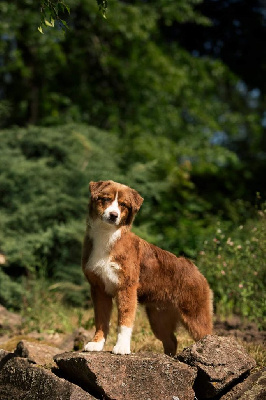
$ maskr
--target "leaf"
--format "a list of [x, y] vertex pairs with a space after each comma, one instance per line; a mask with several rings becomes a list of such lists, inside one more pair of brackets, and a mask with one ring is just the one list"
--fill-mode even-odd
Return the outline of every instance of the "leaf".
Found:
[[41, 26], [40, 27], [39, 25], [38, 30], [41, 34], [45, 34], [44, 33]]
[[70, 15], [70, 7], [69, 6], [65, 4], [66, 5], [64, 5]]
[[106, 0], [97, 0], [98, 5], [99, 9], [99, 10], [104, 18], [106, 19], [106, 13], [108, 5], [108, 1]]
[[67, 22], [64, 20], [60, 19], [61, 24], [67, 29], [69, 29]]
[[50, 27], [54, 27], [54, 19], [51, 18], [51, 22], [50, 22], [45, 19], [44, 21], [46, 25]]

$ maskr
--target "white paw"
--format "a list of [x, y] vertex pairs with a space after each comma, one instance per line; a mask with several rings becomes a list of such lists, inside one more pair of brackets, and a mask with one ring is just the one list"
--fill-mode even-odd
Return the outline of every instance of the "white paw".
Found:
[[122, 355], [129, 354], [131, 353], [130, 349], [130, 345], [118, 344], [116, 344], [113, 349], [112, 352], [114, 354], [118, 354]]
[[102, 341], [96, 342], [88, 342], [85, 346], [84, 350], [87, 351], [102, 351], [104, 346], [105, 340], [105, 339], [100, 340]]
[[115, 354], [120, 354], [122, 355], [129, 354], [131, 353], [130, 348], [130, 344], [132, 329], [131, 327], [121, 326], [118, 329], [118, 337], [117, 342], [112, 351]]

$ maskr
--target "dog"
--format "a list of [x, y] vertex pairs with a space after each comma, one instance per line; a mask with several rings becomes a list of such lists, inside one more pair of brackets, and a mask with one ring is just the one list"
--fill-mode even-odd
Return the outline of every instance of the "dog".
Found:
[[212, 332], [212, 293], [205, 278], [191, 261], [182, 257], [177, 257], [173, 254], [145, 241], [131, 232], [132, 223], [144, 200], [137, 191], [125, 185], [110, 180], [89, 183], [91, 198], [89, 202], [86, 231], [84, 238], [82, 254], [82, 265], [83, 271], [91, 287], [91, 293], [94, 309], [96, 331], [92, 340], [85, 345], [84, 351], [103, 351], [108, 332], [112, 308], [112, 301], [115, 297], [118, 309], [118, 334], [117, 341], [112, 351], [115, 354], [130, 354], [130, 345], [136, 310], [138, 302], [145, 305], [146, 311], [153, 333], [162, 342], [165, 354], [175, 356], [177, 348], [177, 340], [175, 334], [176, 327], [179, 322], [183, 324], [195, 341]]

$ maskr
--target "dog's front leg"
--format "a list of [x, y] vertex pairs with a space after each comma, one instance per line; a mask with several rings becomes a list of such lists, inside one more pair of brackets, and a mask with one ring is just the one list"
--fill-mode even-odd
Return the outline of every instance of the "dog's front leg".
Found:
[[91, 294], [93, 302], [95, 319], [96, 331], [94, 336], [92, 340], [85, 345], [85, 351], [100, 351], [103, 349], [107, 336], [109, 330], [109, 326], [112, 308], [112, 297], [107, 294], [102, 288], [98, 287], [91, 286]]
[[117, 302], [118, 312], [118, 335], [117, 342], [112, 351], [115, 354], [130, 354], [130, 348], [131, 336], [135, 317], [137, 304], [137, 286], [131, 286], [123, 290], [118, 291], [116, 298]]

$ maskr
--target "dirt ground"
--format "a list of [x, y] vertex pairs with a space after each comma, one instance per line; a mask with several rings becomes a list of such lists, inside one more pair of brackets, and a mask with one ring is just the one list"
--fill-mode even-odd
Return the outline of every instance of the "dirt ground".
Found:
[[237, 316], [233, 316], [225, 320], [216, 319], [214, 323], [214, 330], [217, 335], [224, 336], [232, 336], [244, 342], [256, 344], [266, 345], [266, 331], [260, 331], [255, 323], [246, 321]]

